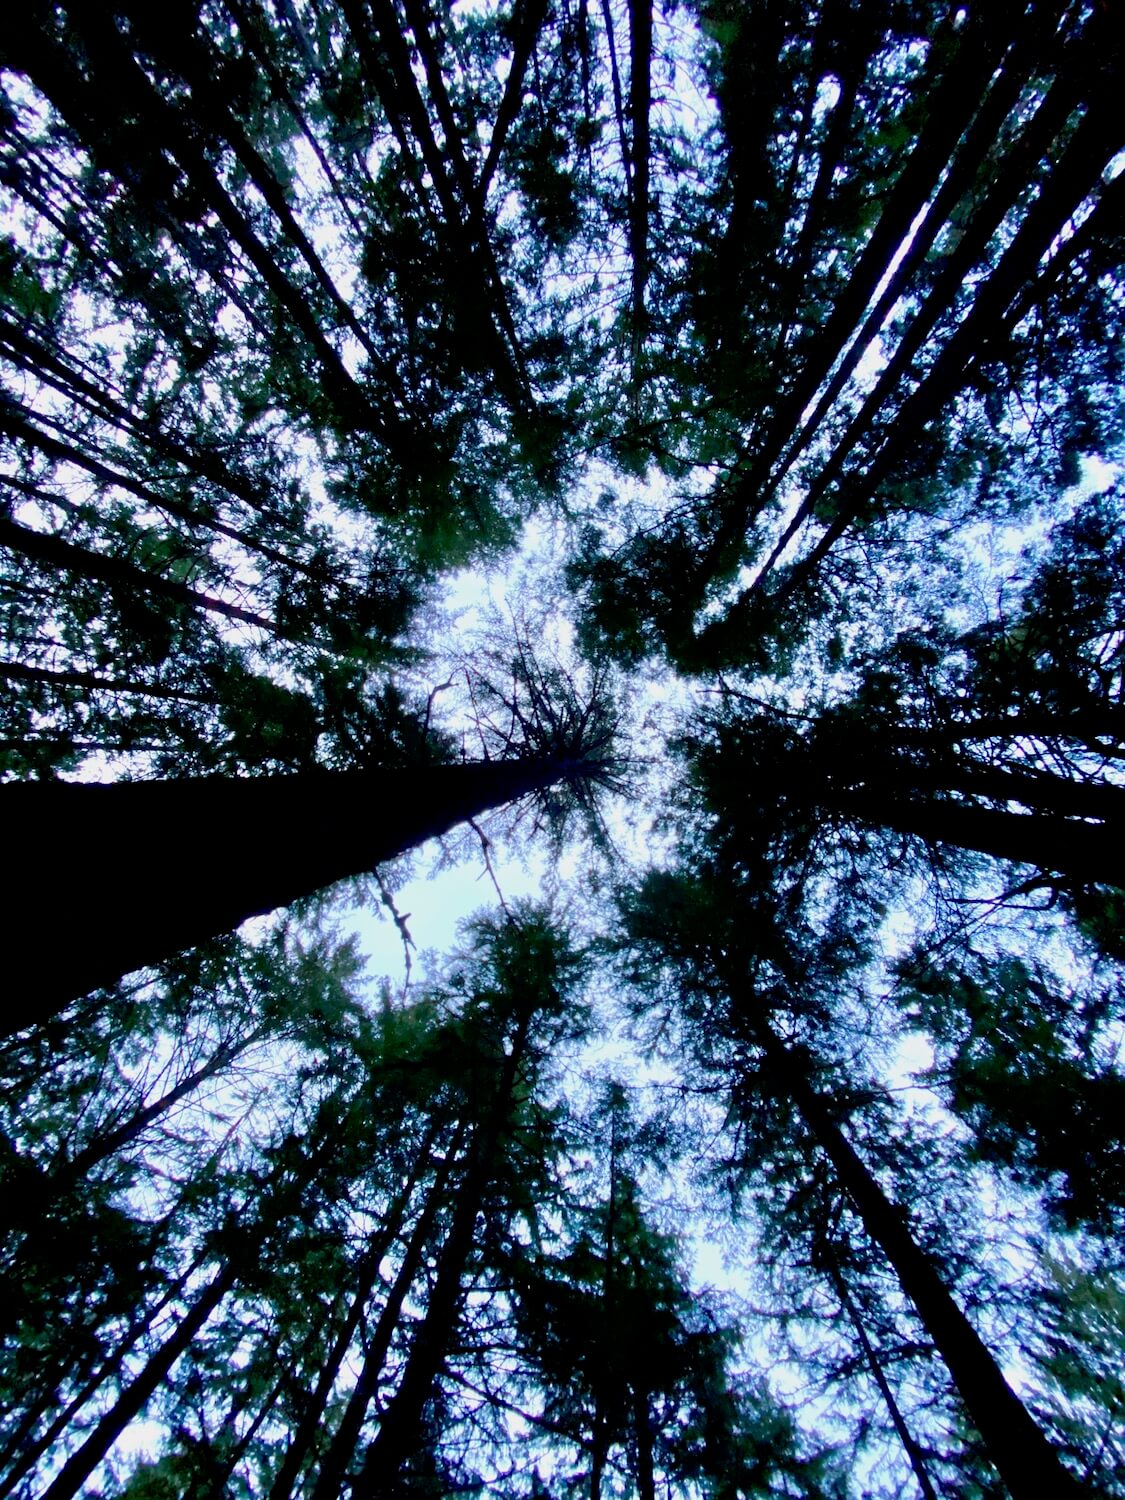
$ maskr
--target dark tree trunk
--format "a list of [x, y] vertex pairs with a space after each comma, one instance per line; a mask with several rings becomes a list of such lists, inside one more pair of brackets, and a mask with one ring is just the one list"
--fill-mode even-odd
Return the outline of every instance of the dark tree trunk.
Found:
[[648, 1393], [642, 1389], [636, 1389], [633, 1394], [633, 1414], [634, 1436], [636, 1447], [636, 1484], [638, 1500], [656, 1500], [656, 1495], [653, 1453], [653, 1435]]
[[1062, 1497], [1079, 1494], [1079, 1488], [1030, 1414], [1008, 1385], [997, 1363], [910, 1232], [907, 1214], [890, 1200], [839, 1129], [826, 1102], [811, 1085], [803, 1067], [765, 1022], [755, 1024], [755, 1039], [762, 1048], [766, 1067], [781, 1090], [792, 1098], [809, 1129], [833, 1165], [839, 1181], [851, 1199], [868, 1235], [883, 1251], [939, 1353], [996, 1469], [1016, 1500], [1039, 1500], [1046, 1495]]
[[930, 798], [925, 801], [886, 802], [882, 808], [871, 807], [857, 814], [863, 822], [918, 836], [930, 843], [943, 843], [1088, 881], [1118, 886], [1125, 884], [1125, 859], [1119, 823], [1092, 823], [1045, 813], [1025, 814], [1002, 809], [975, 806]]
[[324, 772], [261, 778], [200, 778], [101, 785], [57, 782], [13, 783], [0, 787], [0, 805], [10, 862], [0, 887], [14, 973], [0, 1035], [46, 1019], [72, 999], [236, 927], [248, 918], [291, 903], [344, 878], [362, 873], [481, 813], [584, 770], [575, 762], [541, 758], [407, 769]]
[[464, 1273], [471, 1253], [476, 1224], [487, 1185], [496, 1168], [497, 1151], [511, 1111], [514, 1088], [527, 1044], [531, 1016], [523, 1015], [497, 1081], [493, 1103], [471, 1142], [468, 1164], [456, 1194], [451, 1223], [440, 1254], [424, 1318], [414, 1338], [400, 1385], [384, 1411], [378, 1432], [367, 1453], [362, 1472], [353, 1487], [354, 1500], [389, 1500], [400, 1493], [399, 1478], [402, 1466], [416, 1449], [424, 1411], [457, 1329], [464, 1290]]
[[57, 1382], [52, 1397], [28, 1413], [9, 1435], [0, 1456], [0, 1467], [13, 1459], [12, 1465], [0, 1478], [0, 1494], [15, 1494], [18, 1482], [32, 1472], [36, 1464], [68, 1430], [76, 1416], [105, 1383], [119, 1377], [127, 1359], [171, 1301], [181, 1293], [190, 1271], [131, 1323], [112, 1350], [39, 1434], [33, 1437], [38, 1422], [49, 1410], [58, 1392], [74, 1374], [73, 1367], [58, 1367], [55, 1378]]
[[67, 1462], [41, 1500], [72, 1500], [113, 1445], [165, 1380], [175, 1363], [189, 1348], [196, 1335], [236, 1281], [233, 1268], [228, 1265], [213, 1280], [169, 1337], [152, 1356], [142, 1372], [122, 1392], [117, 1402], [102, 1418], [82, 1445]]
[[545, 22], [548, 9], [547, 0], [518, 0], [513, 9], [511, 25], [513, 48], [508, 77], [492, 131], [487, 155], [477, 187], [478, 206], [483, 208], [489, 187], [500, 160], [508, 134], [522, 106], [524, 77], [538, 36]]
[[639, 368], [646, 328], [645, 300], [649, 257], [651, 59], [653, 32], [652, 0], [630, 0], [630, 70], [631, 170], [629, 202], [629, 233], [632, 268], [632, 325], [631, 377], [634, 404], [639, 400], [640, 378]]
[[354, 1454], [371, 1399], [374, 1395], [394, 1335], [400, 1324], [404, 1303], [421, 1271], [440, 1210], [446, 1203], [446, 1189], [453, 1167], [457, 1164], [465, 1129], [463, 1121], [455, 1133], [430, 1186], [423, 1209], [412, 1231], [396, 1276], [366, 1347], [363, 1365], [342, 1418], [322, 1463], [310, 1500], [337, 1500], [344, 1485], [347, 1467]]
[[833, 1258], [829, 1262], [829, 1273], [842, 1306], [856, 1334], [866, 1362], [886, 1406], [893, 1425], [913, 1470], [924, 1500], [938, 1500], [927, 1471], [923, 1454], [915, 1442], [892, 1390], [884, 1369], [845, 1281], [843, 1274]]
[[164, 578], [124, 559], [81, 547], [51, 533], [37, 531], [0, 516], [0, 545], [39, 563], [123, 590], [141, 590], [178, 604], [201, 609], [262, 630], [272, 635], [286, 636], [271, 620], [214, 596], [202, 593], [174, 580]]
[[53, 670], [14, 662], [0, 662], [0, 680], [20, 682], [61, 690], [77, 690], [132, 694], [170, 701], [199, 704], [213, 704], [215, 699], [213, 694], [118, 678], [107, 678], [91, 672]]
[[[357, 1287], [345, 1320], [334, 1341], [269, 1492], [269, 1500], [288, 1500], [312, 1449], [340, 1369], [371, 1297], [382, 1259], [399, 1234], [403, 1219], [423, 1168], [430, 1163], [432, 1150], [439, 1132], [434, 1124], [427, 1132], [405, 1184], [387, 1211], [377, 1233], [372, 1237], [356, 1270]], [[456, 1134], [446, 1157], [450, 1160], [460, 1145]]]

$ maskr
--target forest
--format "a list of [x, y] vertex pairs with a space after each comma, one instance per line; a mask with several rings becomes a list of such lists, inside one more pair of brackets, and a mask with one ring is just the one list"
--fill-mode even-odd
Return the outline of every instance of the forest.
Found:
[[[497, 1495], [515, 1500], [1125, 1496], [1125, 114], [1125, 8], [1111, 0], [17, 0], [0, 27], [0, 785], [6, 972], [0, 1021], [0, 1493], [22, 1500], [316, 1500]], [[461, 870], [478, 908], [440, 952], [402, 892], [436, 867]], [[402, 951], [400, 972], [381, 975], [363, 951], [376, 917]]]

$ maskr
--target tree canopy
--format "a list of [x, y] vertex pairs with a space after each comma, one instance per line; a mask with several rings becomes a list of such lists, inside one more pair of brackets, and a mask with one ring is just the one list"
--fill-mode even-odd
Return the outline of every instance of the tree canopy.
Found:
[[[1, 1015], [0, 1490], [21, 1497], [639, 1496], [1124, 1495], [1125, 1010], [1125, 340], [1125, 24], [1104, 0], [804, 0], [24, 0], [0, 33], [0, 758], [8, 983]], [[423, 933], [395, 903], [400, 858], [439, 838], [497, 896], [447, 956], [408, 962]], [[406, 983], [368, 977], [353, 928], [375, 890], [407, 946]], [[511, 857], [548, 870], [536, 900], [511, 895]]]

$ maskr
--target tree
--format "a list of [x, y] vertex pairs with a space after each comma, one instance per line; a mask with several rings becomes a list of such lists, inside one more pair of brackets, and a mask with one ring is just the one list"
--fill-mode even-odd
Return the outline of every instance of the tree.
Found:
[[[5, 896], [10, 911], [28, 938], [19, 980], [28, 997], [10, 1010], [4, 1025], [10, 1031], [46, 1018], [75, 997], [240, 924], [249, 917], [296, 901], [348, 876], [361, 874], [495, 805], [535, 793], [559, 779], [593, 774], [594, 766], [561, 757], [398, 770], [324, 773], [293, 777], [88, 784], [21, 784], [8, 787], [9, 825], [21, 848], [42, 853], [11, 873]], [[46, 958], [57, 916], [43, 904], [56, 877], [56, 840], [61, 835], [98, 854], [98, 882], [70, 915], [68, 946], [51, 965]], [[153, 855], [138, 865], [138, 852], [156, 828], [165, 830]], [[171, 829], [193, 830], [186, 846], [173, 848], [165, 841]], [[216, 854], [234, 832], [245, 857]], [[368, 831], [361, 808], [376, 803], [375, 831]]]
[[[0, 1138], [7, 1207], [3, 1457], [7, 1487], [168, 1496], [371, 1493], [864, 1494], [1115, 1486], [1111, 1235], [1120, 1214], [1122, 603], [1122, 26], [1113, 4], [822, 0], [517, 0], [487, 9], [413, 0], [27, 0], [0, 40], [0, 750], [10, 954]], [[317, 893], [461, 822], [475, 834], [503, 914], [398, 998], [362, 986], [353, 950], [320, 930]], [[570, 950], [552, 920], [506, 900], [495, 831], [474, 816], [509, 804], [522, 848], [601, 959], [589, 996], [550, 977]], [[703, 1228], [738, 1261], [724, 1298], [701, 1289], [690, 1252]], [[599, 1090], [582, 1038], [613, 1038], [617, 1090]], [[122, 1457], [140, 1419], [164, 1434], [150, 1462]], [[289, 907], [253, 945], [232, 935], [248, 915]], [[519, 552], [531, 608], [499, 574]], [[456, 613], [476, 581], [504, 604]]]
[[[623, 947], [630, 976], [643, 989], [660, 989], [663, 975], [670, 975], [673, 1006], [683, 1006], [691, 1045], [718, 1057], [734, 1099], [743, 1090], [785, 1102], [826, 1159], [868, 1237], [881, 1249], [946, 1366], [991, 1459], [1013, 1494], [1034, 1494], [1045, 1471], [1062, 1494], [1077, 1488], [1039, 1427], [1004, 1379], [1000, 1366], [946, 1287], [932, 1258], [913, 1236], [909, 1218], [882, 1186], [875, 1171], [854, 1149], [839, 1121], [852, 1107], [844, 1097], [823, 1095], [814, 1079], [824, 1065], [804, 1040], [788, 1044], [777, 1030], [780, 1016], [817, 1018], [823, 1004], [816, 990], [830, 978], [841, 983], [849, 961], [827, 953], [827, 973], [814, 952], [801, 952], [798, 939], [811, 947], [818, 942], [815, 926], [799, 927], [792, 908], [783, 924], [768, 892], [756, 884], [740, 912], [737, 885], [724, 890], [711, 873], [652, 876], [640, 891], [625, 894]], [[697, 1040], [691, 1028], [705, 1028]]]

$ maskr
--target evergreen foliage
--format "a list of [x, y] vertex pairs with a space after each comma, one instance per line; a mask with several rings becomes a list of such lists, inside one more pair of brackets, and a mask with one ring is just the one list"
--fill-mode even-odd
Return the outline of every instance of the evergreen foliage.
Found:
[[[1125, 642], [1123, 14], [1106, 0], [665, 0], [164, 0], [21, 0], [0, 30], [0, 761], [8, 986], [0, 1020], [0, 1491], [23, 1499], [402, 1496], [757, 1497], [1125, 1495], [1121, 1231], [1124, 1226]], [[343, 922], [374, 880], [409, 949], [414, 937], [380, 867], [461, 825], [500, 900], [397, 996], [373, 983]], [[524, 576], [473, 639], [450, 628], [453, 585]], [[546, 859], [550, 902], [505, 901], [499, 847]]]

